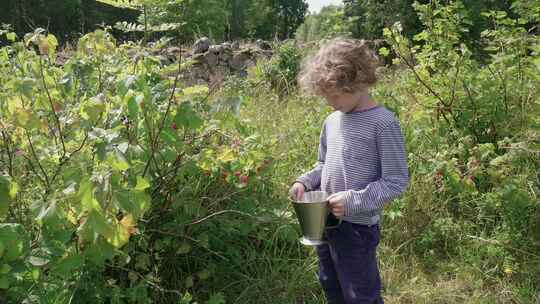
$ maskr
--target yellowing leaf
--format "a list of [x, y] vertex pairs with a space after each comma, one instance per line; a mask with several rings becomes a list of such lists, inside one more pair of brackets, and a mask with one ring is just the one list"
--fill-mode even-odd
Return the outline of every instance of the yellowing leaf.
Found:
[[38, 45], [39, 49], [41, 55], [45, 55], [49, 54], [49, 41], [46, 39], [41, 38], [39, 41]]
[[20, 98], [14, 97], [10, 99], [9, 99], [7, 103], [8, 112], [13, 115], [15, 115], [21, 109], [23, 109], [23, 104]]
[[222, 162], [227, 162], [231, 161], [235, 159], [235, 155], [233, 151], [229, 148], [224, 148], [218, 156], [218, 160]]
[[130, 214], [124, 216], [120, 222], [116, 226], [114, 230], [114, 235], [106, 240], [117, 248], [121, 248], [128, 242], [130, 237], [135, 231], [135, 224], [133, 216]]
[[120, 222], [121, 226], [127, 231], [129, 235], [132, 235], [135, 231], [135, 221], [132, 214], [126, 214], [128, 215], [124, 216]]

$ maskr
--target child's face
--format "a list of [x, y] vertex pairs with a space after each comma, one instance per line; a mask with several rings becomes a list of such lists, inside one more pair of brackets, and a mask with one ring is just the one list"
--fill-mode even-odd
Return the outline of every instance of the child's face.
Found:
[[347, 93], [327, 93], [322, 95], [326, 100], [329, 105], [337, 111], [340, 111], [344, 113], [351, 112], [360, 105], [361, 100], [357, 94]]

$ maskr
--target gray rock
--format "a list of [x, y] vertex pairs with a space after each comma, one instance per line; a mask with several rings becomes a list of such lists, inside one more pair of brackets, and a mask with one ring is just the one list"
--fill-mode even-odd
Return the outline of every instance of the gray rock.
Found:
[[271, 45], [267, 42], [261, 39], [257, 39], [256, 42], [257, 47], [258, 47], [262, 50], [270, 50], [272, 49]]
[[216, 53], [209, 51], [208, 52], [204, 54], [204, 58], [206, 63], [210, 66], [212, 67], [216, 65], [217, 65], [218, 61], [218, 57]]
[[190, 70], [191, 77], [189, 78], [196, 79], [204, 79], [208, 80], [209, 78], [209, 73], [208, 69], [203, 66], [193, 66]]
[[221, 44], [221, 47], [225, 49], [232, 49], [232, 47], [231, 43], [227, 42], [225, 42]]
[[220, 45], [211, 45], [209, 48], [208, 52], [214, 53], [214, 54], [218, 55], [223, 51], [223, 47]]
[[267, 59], [270, 59], [273, 55], [273, 51], [269, 50], [262, 50], [259, 56], [260, 58], [261, 56]]
[[249, 53], [247, 52], [238, 52], [233, 55], [230, 64], [231, 68], [238, 71], [243, 70], [247, 67], [247, 62], [250, 58]]
[[219, 55], [219, 62], [224, 64], [228, 65], [232, 58], [233, 54], [233, 53], [232, 49], [230, 49], [224, 48], [222, 52]]
[[211, 46], [211, 42], [209, 38], [205, 37], [202, 37], [195, 42], [193, 46], [193, 54], [203, 53], [207, 51], [210, 47]]
[[204, 63], [206, 59], [205, 58], [205, 54], [203, 53], [197, 53], [199, 54], [194, 54], [190, 59], [194, 61], [194, 62], [199, 64]]

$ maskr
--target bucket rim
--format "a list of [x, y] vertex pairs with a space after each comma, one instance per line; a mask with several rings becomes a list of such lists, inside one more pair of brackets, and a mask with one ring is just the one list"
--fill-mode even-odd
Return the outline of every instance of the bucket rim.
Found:
[[[300, 201], [292, 199], [289, 195], [288, 200], [291, 202], [297, 204], [308, 204], [323, 203], [327, 203], [330, 201], [327, 199], [323, 200], [309, 201]], [[308, 191], [304, 193], [304, 194], [316, 192], [323, 193], [327, 195], [327, 198], [331, 194], [325, 191]]]

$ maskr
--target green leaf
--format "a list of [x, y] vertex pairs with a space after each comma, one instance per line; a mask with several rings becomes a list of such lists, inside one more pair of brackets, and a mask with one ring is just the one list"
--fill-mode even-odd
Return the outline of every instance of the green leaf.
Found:
[[21, 80], [17, 80], [15, 86], [16, 92], [21, 94], [28, 98], [32, 98], [33, 90], [36, 86], [36, 80], [32, 78], [26, 77]]
[[194, 280], [193, 276], [189, 276], [184, 280], [184, 284], [186, 288], [190, 288], [194, 286]]
[[115, 203], [121, 210], [134, 214], [137, 218], [140, 213], [140, 210], [138, 206], [132, 199], [130, 191], [129, 191], [125, 189], [114, 189], [113, 198]]
[[115, 235], [115, 231], [114, 227], [110, 224], [104, 216], [94, 210], [90, 212], [86, 221], [86, 224], [88, 224], [91, 230], [103, 236], [107, 239], [112, 239]]
[[36, 268], [35, 268], [31, 270], [31, 275], [33, 280], [36, 281], [38, 280], [41, 274], [41, 273], [40, 269]]
[[128, 113], [128, 117], [131, 121], [136, 122], [138, 118], [139, 109], [139, 105], [136, 100], [135, 96], [131, 95], [127, 100]]
[[0, 218], [6, 215], [8, 211], [9, 207], [9, 203], [15, 199], [18, 190], [18, 186], [15, 182], [11, 182], [9, 178], [4, 176], [0, 176]]
[[182, 126], [186, 128], [196, 129], [203, 125], [203, 121], [196, 113], [192, 108], [190, 102], [184, 102], [178, 106], [177, 111], [175, 118], [175, 121], [178, 126]]
[[78, 194], [81, 200], [81, 204], [88, 210], [101, 210], [101, 207], [99, 203], [94, 197], [94, 192], [93, 194], [94, 189], [93, 184], [90, 180], [86, 180], [86, 181], [81, 182]]
[[26, 249], [24, 235], [23, 231], [23, 227], [19, 224], [7, 223], [9, 224], [0, 224], [0, 241], [5, 245], [5, 251], [3, 257], [4, 261], [9, 262], [13, 261], [21, 257]]
[[123, 171], [127, 170], [131, 167], [130, 166], [127, 160], [121, 151], [115, 149], [114, 153], [108, 153], [107, 162], [111, 167], [117, 171]]
[[99, 119], [101, 115], [105, 110], [105, 105], [103, 102], [96, 98], [92, 98], [86, 102], [81, 106], [80, 110], [80, 114], [83, 119], [88, 120], [95, 122]]
[[9, 280], [7, 276], [0, 276], [0, 289], [8, 289], [10, 285], [10, 284]]
[[383, 47], [379, 49], [379, 54], [383, 56], [388, 56], [389, 54], [389, 52], [388, 48], [384, 47]]
[[115, 249], [110, 243], [103, 239], [99, 239], [90, 247], [84, 251], [84, 256], [85, 260], [89, 261], [97, 265], [102, 265], [107, 259], [111, 259], [120, 253], [120, 252]]
[[0, 269], [0, 274], [4, 274], [4, 275], [9, 273], [12, 269], [12, 267], [11, 266], [7, 264], [3, 264], [1, 268]]
[[16, 33], [12, 32], [10, 32], [6, 34], [6, 37], [8, 41], [14, 42], [17, 38], [17, 37]]
[[129, 75], [125, 78], [121, 80], [117, 83], [117, 91], [119, 95], [123, 98], [124, 98], [126, 94], [132, 87], [133, 89], [136, 79], [136, 77], [132, 75]]
[[147, 179], [143, 177], [139, 176], [137, 176], [137, 183], [134, 189], [135, 190], [139, 191], [143, 191], [148, 188], [150, 187], [150, 185]]
[[224, 295], [221, 293], [215, 293], [217, 294], [212, 294], [212, 295], [208, 301], [207, 300], [206, 304], [226, 304], [226, 301]]
[[191, 251], [191, 247], [189, 243], [185, 242], [183, 242], [178, 249], [177, 248], [176, 254], [186, 254], [190, 252]]
[[205, 280], [209, 278], [210, 276], [210, 271], [206, 269], [205, 269], [203, 270], [202, 270], [198, 272], [197, 271], [197, 275], [201, 280]]
[[179, 304], [188, 304], [192, 303], [193, 298], [192, 297], [190, 293], [188, 292], [186, 292], [182, 297], [179, 302]]
[[149, 208], [151, 203], [151, 197], [145, 192], [140, 191], [136, 191], [134, 192], [133, 193], [133, 198], [135, 203], [140, 211], [140, 215], [139, 216], [144, 214]]
[[209, 248], [209, 237], [207, 233], [203, 233], [199, 236], [198, 240], [200, 245], [205, 248]]
[[48, 222], [50, 223], [57, 215], [57, 208], [56, 201], [52, 201], [49, 205], [45, 204], [42, 206], [41, 211], [37, 217], [36, 216], [36, 221], [43, 222]]
[[176, 141], [177, 141], [175, 136], [172, 132], [167, 129], [163, 129], [160, 134], [160, 136], [165, 142], [168, 146], [172, 146], [172, 147], [176, 146]]

